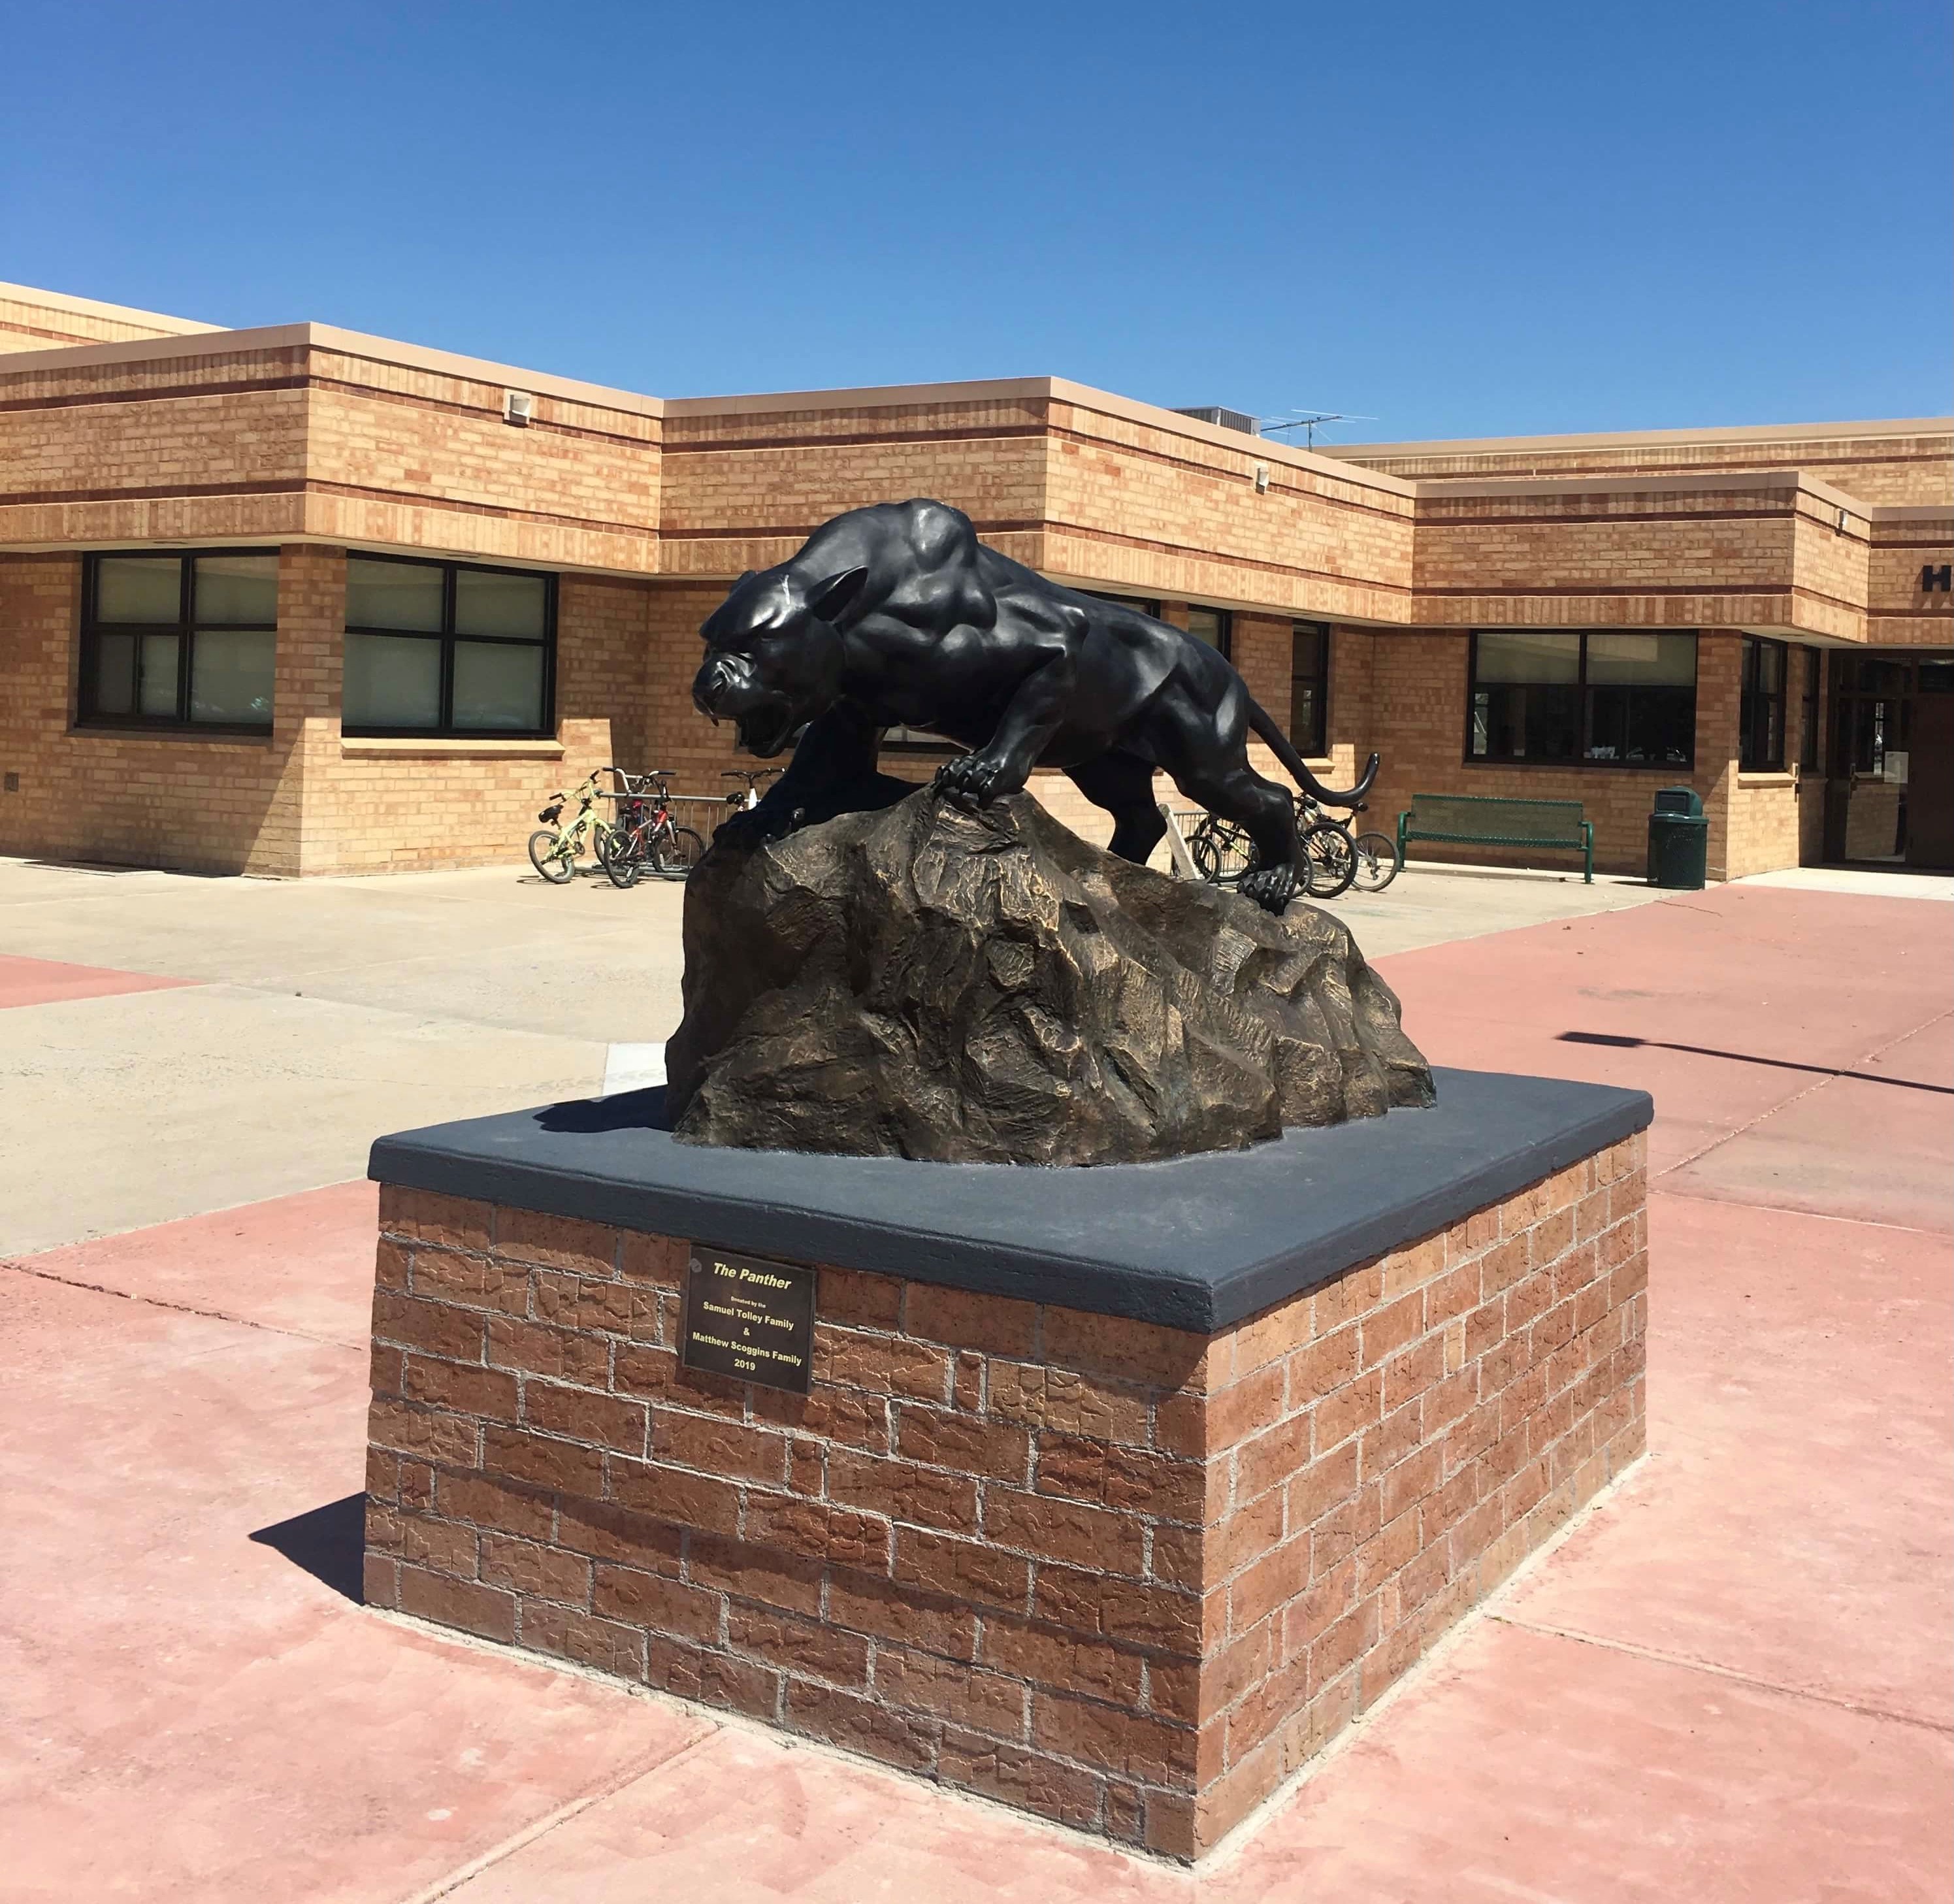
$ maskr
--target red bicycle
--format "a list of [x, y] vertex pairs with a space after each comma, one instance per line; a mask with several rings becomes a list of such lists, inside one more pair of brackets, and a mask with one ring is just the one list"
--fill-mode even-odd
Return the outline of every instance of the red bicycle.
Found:
[[635, 777], [616, 769], [624, 790], [616, 795], [617, 815], [608, 832], [598, 837], [598, 856], [609, 879], [619, 889], [630, 889], [647, 871], [663, 877], [685, 878], [705, 854], [705, 842], [695, 831], [675, 824], [670, 809], [669, 770], [653, 770]]

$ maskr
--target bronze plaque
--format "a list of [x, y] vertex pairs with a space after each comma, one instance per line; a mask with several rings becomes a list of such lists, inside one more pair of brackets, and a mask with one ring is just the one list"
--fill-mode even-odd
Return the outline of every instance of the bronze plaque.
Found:
[[683, 1365], [801, 1393], [809, 1392], [816, 1273], [809, 1268], [740, 1256], [695, 1243], [690, 1255], [681, 1324], [679, 1357]]

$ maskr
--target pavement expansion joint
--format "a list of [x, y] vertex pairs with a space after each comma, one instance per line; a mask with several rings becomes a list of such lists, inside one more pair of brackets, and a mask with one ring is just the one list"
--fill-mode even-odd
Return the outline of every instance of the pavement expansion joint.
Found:
[[[1817, 1079], [1676, 1162], [1651, 1175], [1651, 1186], [1661, 1178], [1680, 1171], [1743, 1136], [1776, 1115], [1836, 1080], [1843, 1073], [1833, 1073]], [[1854, 1073], [1884, 1054], [1954, 1016], [1954, 1010], [1945, 1009], [1934, 1013], [1919, 1023], [1874, 1047], [1852, 1061]]]
[[1947, 1240], [1948, 1231], [1854, 1215], [1846, 1215], [1758, 1201], [1748, 1197], [1734, 1204], [1732, 1199], [1665, 1185], [1660, 1192], [1664, 1197], [1714, 1207], [1738, 1208], [1771, 1214], [1930, 1238], [1944, 1243]]
[[640, 1780], [680, 1762], [710, 1743], [716, 1735], [716, 1727], [672, 1747], [663, 1748], [633, 1764], [595, 1788], [558, 1806], [402, 1902], [405, 1904], [435, 1904], [475, 1878], [586, 1811], [623, 1792]]
[[0, 1268], [79, 1290], [109, 1296], [144, 1305], [316, 1343], [320, 1345], [364, 1353], [369, 1345], [364, 1339], [350, 1340], [259, 1321], [229, 1312], [196, 1306], [33, 1268], [30, 1259], [0, 1259]]
[[1813, 1689], [1759, 1677], [1694, 1655], [1640, 1645], [1584, 1631], [1535, 1622], [1494, 1610], [1486, 1617], [1515, 1630], [1564, 1640], [1657, 1663], [1698, 1671], [1758, 1690], [1814, 1702], [1869, 1717], [1906, 1725], [1954, 1738], [1954, 1723], [1883, 1707]]

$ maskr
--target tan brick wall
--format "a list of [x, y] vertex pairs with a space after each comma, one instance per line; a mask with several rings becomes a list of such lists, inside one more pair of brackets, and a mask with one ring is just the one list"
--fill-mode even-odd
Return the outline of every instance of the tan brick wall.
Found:
[[1874, 646], [1954, 646], [1954, 592], [1927, 591], [1920, 586], [1922, 569], [1954, 562], [1954, 511], [1945, 514], [1873, 523], [1868, 558], [1867, 643]]
[[1638, 1137], [1213, 1338], [877, 1275], [821, 1269], [812, 1392], [804, 1398], [683, 1370], [675, 1353], [683, 1243], [517, 1211], [383, 1189], [374, 1315], [366, 1595], [371, 1602], [754, 1716], [1097, 1833], [1183, 1858], [1207, 1849], [1393, 1684], [1440, 1635], [1643, 1448], [1647, 1267], [1643, 1142]]
[[25, 352], [74, 344], [123, 342], [213, 331], [216, 327], [85, 299], [70, 298], [17, 285], [0, 285], [0, 353]]
[[655, 567], [660, 505], [659, 426], [657, 418], [539, 392], [532, 423], [518, 428], [503, 420], [504, 384], [319, 348], [307, 353], [307, 531], [346, 542], [473, 555], [550, 567], [576, 565], [647, 573]]
[[[1802, 492], [1792, 483], [1775, 491], [1609, 492], [1572, 495], [1425, 496], [1418, 499], [1414, 617], [1420, 624], [1448, 626], [1749, 627], [1788, 624], [1819, 601], [1793, 595], [1794, 538]], [[1825, 633], [1848, 632], [1832, 625], [1839, 611], [1824, 605]]]
[[66, 542], [86, 546], [121, 541], [279, 539], [303, 530], [301, 499], [306, 465], [306, 394], [293, 382], [303, 368], [298, 353], [285, 349], [240, 349], [112, 364], [46, 365], [17, 372], [0, 359], [0, 542]]
[[[108, 863], [162, 866], [195, 872], [289, 875], [299, 871], [300, 730], [281, 700], [275, 705], [275, 730], [269, 738], [73, 730], [82, 564], [76, 555], [0, 556], [0, 769], [19, 776], [18, 792], [0, 792], [0, 852]], [[286, 612], [291, 579], [281, 569], [281, 614]], [[278, 692], [284, 690], [283, 644]]]
[[534, 564], [648, 573], [656, 567], [659, 492], [657, 418], [539, 392], [532, 424], [517, 429], [501, 419], [504, 385], [294, 342], [105, 363], [46, 363], [0, 374], [0, 542], [20, 543], [311, 539]]
[[[1741, 637], [1707, 631], [1698, 636], [1695, 764], [1689, 770], [1464, 763], [1469, 643], [1465, 633], [1438, 635], [1381, 631], [1371, 643], [1376, 663], [1368, 741], [1384, 758], [1368, 819], [1384, 831], [1395, 832], [1397, 815], [1418, 792], [1580, 801], [1594, 829], [1596, 869], [1634, 875], [1646, 868], [1648, 818], [1659, 787], [1688, 784], [1701, 794], [1708, 821], [1707, 857], [1709, 875], [1718, 880], [1799, 863], [1799, 794], [1793, 774], [1739, 777], [1737, 766]], [[1414, 843], [1410, 850], [1415, 859], [1579, 869], [1579, 853]], [[1798, 710], [1795, 690], [1787, 703], [1787, 759], [1795, 759]], [[1809, 798], [1821, 797], [1815, 781]]]
[[344, 551], [298, 544], [281, 551], [273, 734], [267, 740], [177, 733], [155, 735], [72, 730], [82, 567], [78, 557], [0, 557], [0, 752], [21, 790], [0, 796], [0, 850], [221, 872], [286, 875], [360, 873], [523, 862], [525, 843], [547, 796], [602, 765], [642, 765], [646, 747], [646, 596], [642, 584], [569, 575], [560, 583], [556, 739], [535, 743], [342, 740], [340, 721], [344, 604]]
[[[1280, 446], [1233, 432], [1198, 433], [1096, 405], [1083, 394], [1051, 404], [1048, 529], [1038, 565], [1049, 572], [1145, 595], [1268, 607], [1311, 618], [1406, 619], [1409, 597], [1412, 505], [1409, 498], [1320, 459], [1297, 462], [1271, 453]], [[1268, 469], [1268, 488], [1258, 493], [1253, 474], [1258, 463]]]
[[1845, 490], [1868, 505], [1945, 503], [1954, 498], [1954, 435], [1938, 424], [1912, 433], [1799, 434], [1795, 429], [1739, 441], [1710, 432], [1678, 441], [1668, 432], [1614, 439], [1571, 438], [1406, 445], [1376, 445], [1339, 448], [1333, 453], [1365, 467], [1423, 482], [1526, 476], [1547, 478], [1614, 474], [1676, 475], [1796, 468]]
[[1844, 527], [1839, 526], [1838, 507], [1806, 493], [1799, 495], [1793, 531], [1792, 620], [1799, 628], [1846, 641], [1863, 639], [1868, 599], [1870, 529], [1866, 521], [1847, 512]]
[[[1288, 617], [1339, 621], [1327, 779], [1346, 782], [1369, 746], [1411, 745], [1387, 790], [1439, 771], [1455, 743], [1426, 736], [1428, 703], [1408, 667], [1418, 648], [1373, 673], [1370, 658], [1388, 625], [1776, 627], [1842, 639], [1954, 645], [1954, 599], [1917, 589], [1921, 559], [1954, 549], [1954, 520], [1852, 520], [1800, 480], [1755, 475], [1809, 448], [1858, 467], [1873, 449], [1931, 464], [1943, 439], [1781, 435], [1723, 452], [1712, 439], [1641, 448], [1576, 446], [1552, 472], [1753, 473], [1726, 487], [1422, 496], [1348, 463], [1202, 426], [1057, 381], [787, 399], [655, 404], [545, 380], [529, 429], [504, 424], [498, 368], [299, 326], [290, 331], [159, 339], [158, 354], [58, 353], [0, 375], [0, 543], [83, 548], [155, 542], [391, 548], [639, 578], [665, 573], [635, 641], [593, 608], [588, 677], [579, 674], [586, 632], [565, 624], [564, 759], [545, 748], [342, 749], [325, 681], [283, 683], [275, 765], [239, 742], [231, 757], [142, 740], [149, 818], [17, 814], [16, 826], [131, 853], [156, 839], [203, 863], [359, 868], [441, 863], [432, 826], [411, 825], [418, 784], [463, 864], [492, 856], [553, 785], [613, 753], [674, 765], [684, 790], [717, 793], [734, 750], [689, 708], [697, 625], [738, 570], [781, 560], [828, 515], [861, 502], [933, 493], [969, 510], [993, 543], [1046, 572], [1088, 585], [1234, 608], [1239, 660], [1257, 698], [1286, 722]], [[1798, 796], [1732, 784], [1717, 824], [1731, 866], [1754, 867], [1810, 825]], [[1638, 864], [1641, 775], [1607, 787], [1585, 771], [1574, 793], [1597, 800], [1615, 864]], [[1538, 446], [1409, 446], [1419, 476], [1514, 476]], [[296, 800], [301, 773], [312, 812], [303, 840], [249, 817], [262, 782]], [[1060, 778], [1040, 774], [1034, 790], [1089, 838], [1104, 840], [1108, 823]], [[44, 599], [11, 637], [31, 651], [47, 634]], [[146, 316], [103, 307], [75, 321], [139, 325]], [[51, 705], [46, 665], [15, 702]], [[287, 735], [284, 709], [303, 691], [312, 712]], [[199, 762], [220, 762], [199, 819]], [[892, 771], [925, 777], [933, 761], [891, 757]], [[328, 667], [337, 630], [306, 636]], [[1286, 778], [1258, 743], [1258, 769]]]
[[306, 782], [305, 871], [309, 873], [360, 873], [522, 862], [538, 811], [552, 791], [570, 786], [598, 766], [644, 764], [647, 592], [641, 584], [566, 575], [559, 583], [555, 741], [542, 743], [378, 740], [341, 737], [338, 715], [344, 621], [344, 557], [335, 551], [309, 551], [336, 577], [318, 631], [317, 650], [329, 690], [315, 723]]
[[1029, 397], [813, 409], [721, 412], [688, 403], [669, 405], [664, 422], [661, 562], [664, 573], [722, 580], [784, 561], [821, 523], [848, 508], [929, 495], [969, 513], [988, 542], [1016, 558], [1037, 563], [1036, 533], [1046, 512], [1044, 404]]

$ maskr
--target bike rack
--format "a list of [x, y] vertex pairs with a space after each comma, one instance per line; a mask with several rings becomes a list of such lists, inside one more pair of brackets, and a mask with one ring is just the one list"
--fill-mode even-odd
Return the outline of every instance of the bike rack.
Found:
[[1166, 840], [1177, 877], [1197, 881], [1201, 876], [1192, 860], [1188, 844], [1180, 822], [1181, 818], [1164, 802], [1160, 802], [1158, 808], [1167, 825]]

